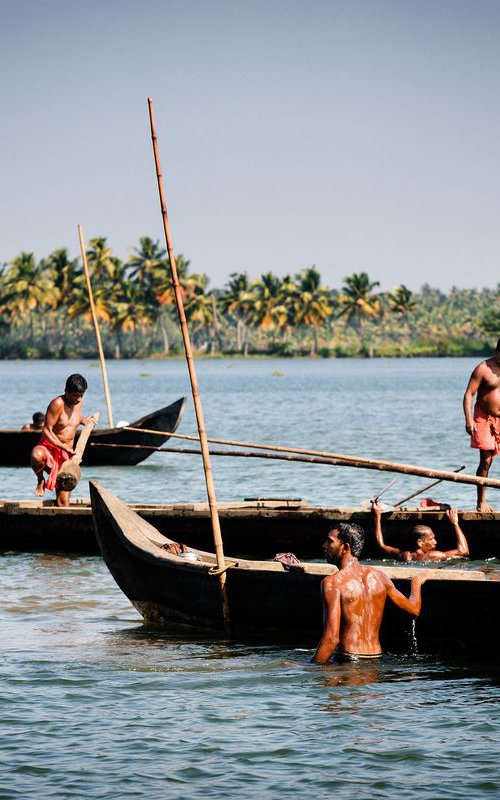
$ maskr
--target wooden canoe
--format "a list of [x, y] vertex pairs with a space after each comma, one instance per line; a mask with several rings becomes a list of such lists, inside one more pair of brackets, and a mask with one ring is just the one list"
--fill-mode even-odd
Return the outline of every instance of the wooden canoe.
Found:
[[[321, 546], [328, 530], [342, 520], [360, 523], [367, 533], [362, 558], [381, 558], [374, 538], [372, 513], [357, 508], [325, 507], [310, 507], [306, 501], [287, 499], [256, 499], [251, 501], [218, 503], [225, 552], [230, 555], [261, 559], [271, 558], [278, 552], [291, 551], [301, 559], [321, 559]], [[76, 499], [68, 508], [55, 508], [52, 500], [7, 500], [0, 500], [0, 551], [40, 552], [95, 553], [99, 550], [94, 534], [90, 504]], [[132, 508], [165, 535], [202, 550], [212, 549], [212, 538], [209, 509], [206, 503], [178, 504], [133, 504]], [[427, 524], [436, 532], [439, 546], [445, 549], [453, 547], [453, 532], [444, 512], [413, 508], [388, 512], [383, 515], [383, 529], [387, 543], [405, 549], [410, 547], [409, 533], [415, 524]], [[500, 513], [482, 513], [466, 511], [460, 513], [460, 522], [469, 543], [471, 559], [500, 558]]]
[[[212, 574], [216, 558], [209, 552], [195, 551], [198, 561], [190, 561], [167, 553], [162, 547], [169, 540], [125, 504], [97, 483], [90, 483], [93, 516], [97, 539], [104, 559], [117, 584], [147, 622], [158, 624], [177, 623], [212, 629], [222, 629], [221, 604], [218, 579]], [[277, 562], [227, 558], [227, 588], [232, 630], [235, 635], [282, 636], [304, 641], [318, 639], [322, 628], [321, 581], [334, 567], [321, 564], [303, 564], [287, 571]], [[491, 652], [498, 635], [494, 633], [491, 621], [497, 619], [500, 612], [500, 583], [479, 571], [432, 569], [427, 571], [430, 579], [423, 588], [424, 597], [423, 610], [417, 624], [417, 638], [439, 642], [439, 647], [453, 643], [468, 646], [479, 641], [485, 645], [485, 653]], [[382, 634], [383, 642], [408, 648], [411, 620], [388, 602]], [[409, 593], [409, 579], [422, 567], [402, 566], [383, 569], [402, 591]]]
[[[92, 444], [137, 444], [156, 447], [161, 446], [169, 437], [162, 434], [141, 433], [133, 432], [119, 428], [99, 429], [92, 432], [83, 457], [83, 466], [119, 465], [124, 466], [134, 465], [143, 461], [155, 451], [138, 449], [93, 447]], [[0, 430], [0, 466], [29, 466], [31, 451], [40, 439], [40, 431]], [[187, 398], [182, 397], [168, 406], [153, 412], [132, 423], [131, 426], [137, 428], [164, 430], [175, 432], [182, 418]], [[76, 433], [75, 442], [76, 442], [80, 432]]]

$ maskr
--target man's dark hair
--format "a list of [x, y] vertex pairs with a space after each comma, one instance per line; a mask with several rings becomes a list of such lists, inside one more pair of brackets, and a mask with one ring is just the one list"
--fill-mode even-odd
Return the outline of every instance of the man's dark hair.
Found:
[[500, 338], [499, 338], [496, 345], [496, 351], [500, 351]]
[[356, 557], [359, 557], [363, 549], [365, 537], [365, 533], [362, 527], [355, 523], [349, 523], [341, 522], [336, 526], [339, 532], [338, 535], [339, 540], [345, 544], [349, 545], [352, 555]]
[[34, 425], [40, 424], [44, 422], [45, 417], [44, 413], [40, 412], [35, 412], [32, 416], [32, 420]]
[[72, 374], [67, 379], [65, 387], [65, 391], [73, 393], [83, 394], [86, 390], [88, 385], [86, 379], [82, 375], [78, 374]]
[[424, 525], [416, 525], [410, 533], [410, 537], [413, 547], [417, 548], [419, 539], [431, 530], [428, 526]]

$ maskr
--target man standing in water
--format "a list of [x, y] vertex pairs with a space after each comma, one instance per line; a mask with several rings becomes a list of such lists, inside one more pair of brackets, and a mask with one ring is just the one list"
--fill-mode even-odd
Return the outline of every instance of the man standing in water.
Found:
[[[31, 466], [37, 476], [37, 485], [34, 492], [38, 496], [43, 496], [46, 488], [50, 490], [56, 489], [56, 506], [68, 506], [70, 501], [70, 492], [57, 489], [56, 484], [58, 474], [63, 463], [69, 459], [75, 452], [73, 448], [75, 433], [78, 425], [87, 423], [88, 419], [81, 416], [82, 403], [84, 394], [87, 388], [87, 381], [81, 374], [73, 374], [68, 377], [63, 394], [53, 399], [48, 406], [42, 431], [42, 437], [31, 453]], [[48, 472], [47, 479], [43, 473]]]
[[[496, 345], [494, 356], [480, 363], [473, 371], [464, 395], [463, 402], [466, 432], [471, 437], [470, 446], [480, 450], [480, 460], [476, 475], [482, 477], [488, 476], [493, 457], [500, 453], [500, 338]], [[477, 510], [481, 512], [492, 512], [491, 508], [486, 502], [486, 487], [477, 485]], [[472, 409], [473, 397], [478, 393], [473, 414]]]
[[379, 634], [387, 597], [397, 606], [415, 617], [421, 613], [421, 587], [426, 579], [425, 573], [412, 579], [409, 599], [397, 590], [392, 582], [381, 570], [360, 565], [358, 561], [364, 542], [364, 531], [358, 524], [340, 523], [328, 535], [323, 547], [327, 562], [338, 566], [338, 572], [328, 576], [322, 581], [322, 592], [324, 611], [324, 630], [313, 659], [314, 663], [326, 663], [339, 645], [338, 655], [342, 658], [352, 660], [376, 658], [382, 655]]

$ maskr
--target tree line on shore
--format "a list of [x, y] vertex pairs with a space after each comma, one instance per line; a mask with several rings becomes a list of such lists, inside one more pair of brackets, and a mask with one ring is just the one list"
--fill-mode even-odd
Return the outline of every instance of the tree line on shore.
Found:
[[[253, 281], [246, 272], [233, 272], [223, 287], [210, 289], [208, 275], [190, 272], [190, 262], [181, 255], [175, 258], [183, 291], [185, 310], [195, 351], [199, 354], [345, 357], [475, 355], [488, 352], [500, 333], [500, 284], [494, 289], [451, 289], [447, 294], [426, 284], [416, 293], [401, 285], [388, 292], [377, 291], [379, 284], [362, 271], [344, 277], [338, 289], [323, 285], [320, 274], [314, 265], [281, 277], [269, 271]], [[86, 284], [80, 260], [69, 258], [67, 249], [58, 249], [38, 262], [31, 252], [23, 252], [0, 268], [0, 358], [82, 358], [95, 356], [96, 348]], [[87, 259], [106, 357], [164, 357], [182, 352], [173, 288], [166, 253], [157, 241], [142, 236], [126, 262], [114, 255], [105, 237], [96, 237], [88, 241]]]

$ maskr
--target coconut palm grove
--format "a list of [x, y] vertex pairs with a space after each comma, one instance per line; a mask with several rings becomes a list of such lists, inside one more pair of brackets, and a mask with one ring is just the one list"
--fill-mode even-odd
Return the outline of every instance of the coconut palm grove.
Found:
[[[336, 288], [323, 285], [319, 271], [313, 266], [280, 276], [270, 271], [254, 279], [245, 272], [233, 271], [224, 287], [211, 287], [208, 275], [190, 272], [190, 262], [180, 254], [176, 259], [193, 346], [198, 355], [361, 357], [458, 356], [487, 354], [500, 334], [500, 288], [464, 289], [453, 287], [447, 294], [425, 283], [417, 293], [400, 284], [390, 292], [379, 292], [379, 282], [363, 271], [340, 277]], [[86, 284], [80, 259], [69, 259], [67, 249], [59, 249], [38, 261], [33, 252], [23, 252], [0, 268], [0, 358], [66, 358], [95, 356], [96, 348]], [[88, 241], [87, 258], [105, 352], [108, 358], [175, 356], [183, 351], [166, 252], [157, 241], [142, 236], [126, 262], [114, 255], [105, 237], [96, 237]]]

